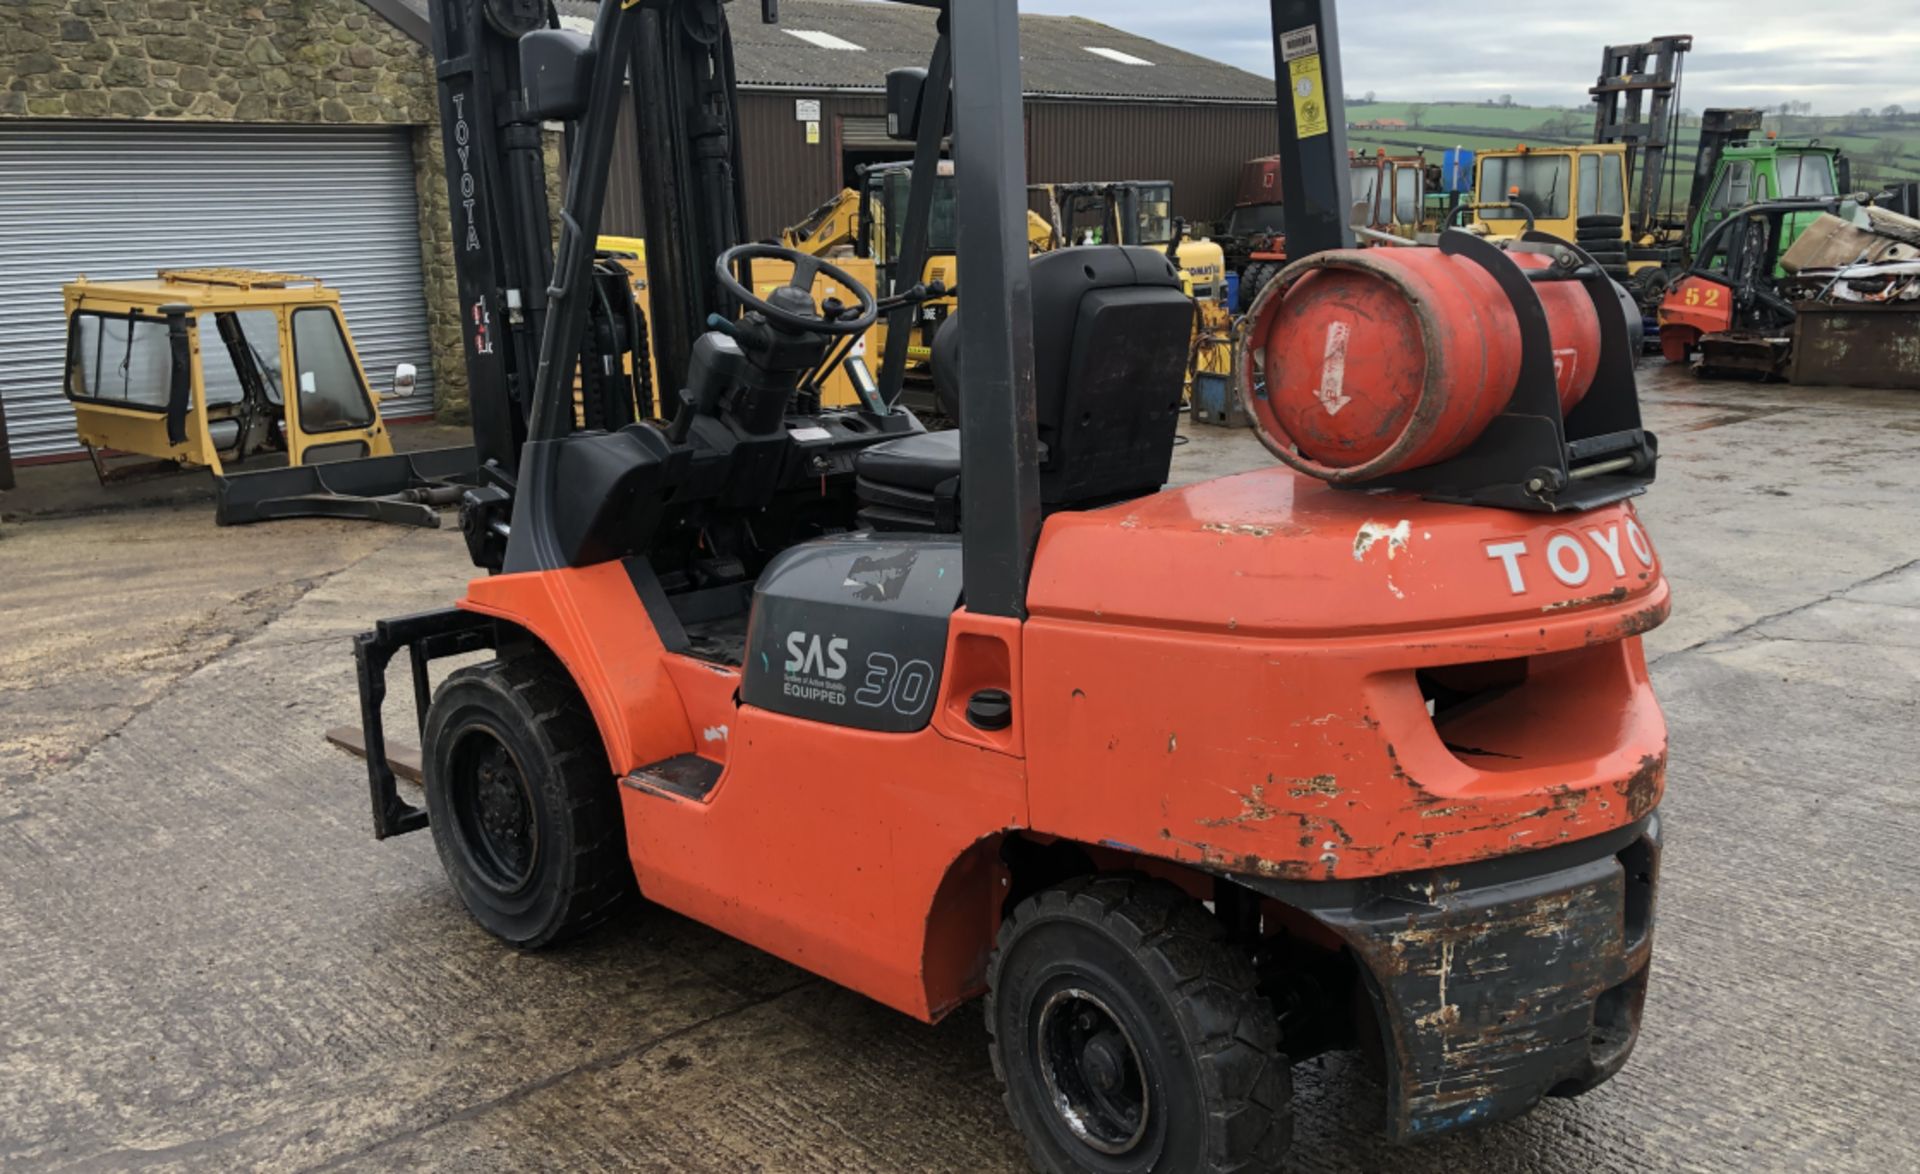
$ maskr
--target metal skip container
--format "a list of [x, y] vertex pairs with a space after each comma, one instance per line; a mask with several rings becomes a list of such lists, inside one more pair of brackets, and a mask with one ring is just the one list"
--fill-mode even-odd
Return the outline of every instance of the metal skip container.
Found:
[[1798, 385], [1839, 386], [1920, 390], [1920, 303], [1907, 302], [1882, 304], [1838, 301], [1799, 304], [1793, 330], [1790, 382]]

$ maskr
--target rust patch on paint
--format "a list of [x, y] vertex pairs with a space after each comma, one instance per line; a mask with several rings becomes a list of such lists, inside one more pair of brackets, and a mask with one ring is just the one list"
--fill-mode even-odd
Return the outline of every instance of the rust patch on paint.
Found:
[[1267, 802], [1265, 794], [1267, 783], [1272, 781], [1270, 775], [1267, 782], [1256, 783], [1248, 794], [1235, 793], [1243, 808], [1238, 814], [1228, 817], [1203, 818], [1197, 821], [1200, 826], [1213, 828], [1242, 827], [1248, 824], [1270, 820], [1280, 813]]
[[1290, 781], [1289, 794], [1296, 798], [1306, 798], [1314, 796], [1336, 796], [1341, 793], [1336, 777], [1331, 774], [1320, 774], [1304, 778], [1297, 778]]
[[1625, 601], [1628, 595], [1628, 589], [1622, 585], [1602, 594], [1549, 603], [1542, 608], [1543, 612], [1549, 613], [1592, 606], [1616, 604]]
[[1307, 879], [1311, 874], [1311, 866], [1303, 862], [1269, 860], [1250, 853], [1232, 853], [1224, 852], [1205, 842], [1188, 840], [1173, 836], [1169, 828], [1161, 828], [1160, 835], [1163, 840], [1191, 849], [1199, 854], [1201, 863], [1231, 871], [1289, 880]]
[[1659, 755], [1645, 755], [1634, 773], [1614, 785], [1625, 800], [1630, 820], [1639, 820], [1657, 805], [1662, 793], [1664, 784], [1665, 752]]
[[1270, 527], [1247, 524], [1233, 524], [1221, 522], [1209, 522], [1200, 527], [1205, 531], [1229, 535], [1238, 535], [1259, 538], [1268, 538], [1274, 533]]

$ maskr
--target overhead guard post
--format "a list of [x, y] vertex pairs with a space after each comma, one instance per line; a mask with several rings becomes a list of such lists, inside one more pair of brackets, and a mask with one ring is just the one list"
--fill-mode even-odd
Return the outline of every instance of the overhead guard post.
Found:
[[960, 367], [964, 374], [961, 490], [967, 610], [979, 614], [1024, 618], [1026, 586], [1040, 526], [1040, 514], [1030, 286], [1026, 226], [1026, 177], [1017, 0], [968, 0], [951, 6], [950, 27], [954, 80], [957, 255], [965, 269], [968, 304], [986, 310], [961, 316]]
[[1272, 0], [1271, 8], [1279, 127], [1279, 150], [1287, 258], [1292, 261], [1323, 251], [1356, 247], [1350, 220], [1351, 190], [1335, 0]]

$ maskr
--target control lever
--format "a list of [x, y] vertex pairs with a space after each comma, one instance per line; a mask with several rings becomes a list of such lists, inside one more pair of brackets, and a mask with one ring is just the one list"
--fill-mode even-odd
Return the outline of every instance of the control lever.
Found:
[[941, 280], [937, 279], [930, 284], [918, 283], [897, 294], [878, 300], [877, 305], [881, 313], [911, 305], [921, 305], [929, 301], [957, 294], [957, 287], [949, 287]]

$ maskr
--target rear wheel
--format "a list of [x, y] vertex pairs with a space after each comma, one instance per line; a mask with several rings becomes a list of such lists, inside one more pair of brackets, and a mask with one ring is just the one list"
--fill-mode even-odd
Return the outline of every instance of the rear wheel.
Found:
[[1004, 923], [989, 969], [986, 1015], [992, 1064], [1005, 1085], [1005, 1102], [1037, 1168], [1050, 1174], [1129, 1174], [1250, 1171], [1275, 1169], [1290, 1139], [1292, 1087], [1273, 1008], [1256, 990], [1251, 962], [1200, 904], [1163, 880], [1087, 877], [1042, 892], [1020, 904]]
[[634, 895], [635, 885], [626, 853], [618, 795], [596, 726], [565, 670], [546, 655], [527, 655], [459, 669], [434, 694], [423, 733], [426, 801], [435, 844], [452, 885], [476, 921], [493, 934], [520, 948], [537, 948], [574, 936], [601, 922]]

